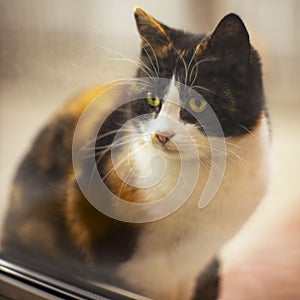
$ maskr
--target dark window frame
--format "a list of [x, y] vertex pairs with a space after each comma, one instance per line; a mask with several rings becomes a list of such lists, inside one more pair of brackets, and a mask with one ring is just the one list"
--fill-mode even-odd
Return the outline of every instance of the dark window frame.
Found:
[[25, 268], [4, 259], [0, 256], [0, 299], [14, 299], [31, 300], [48, 299], [52, 300], [62, 299], [69, 300], [73, 299], [80, 300], [78, 299], [91, 300], [117, 300], [142, 299], [146, 300], [147, 298], [122, 289], [112, 287], [102, 288], [101, 294], [96, 294], [64, 282]]

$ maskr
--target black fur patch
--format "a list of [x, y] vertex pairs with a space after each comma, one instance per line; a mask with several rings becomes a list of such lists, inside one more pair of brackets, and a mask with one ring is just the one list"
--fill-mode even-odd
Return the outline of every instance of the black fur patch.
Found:
[[193, 294], [192, 300], [215, 300], [218, 298], [219, 292], [219, 286], [220, 282], [219, 273], [219, 265], [220, 267], [219, 261], [216, 257], [213, 260], [199, 276], [197, 279], [194, 295]]

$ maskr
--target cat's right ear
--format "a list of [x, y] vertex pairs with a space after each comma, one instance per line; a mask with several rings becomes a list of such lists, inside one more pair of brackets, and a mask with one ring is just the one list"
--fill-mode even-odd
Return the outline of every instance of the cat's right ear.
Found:
[[172, 43], [168, 34], [169, 28], [156, 20], [142, 9], [138, 7], [135, 7], [134, 14], [137, 26], [138, 31], [141, 38], [143, 48], [151, 48], [150, 54], [153, 50], [158, 57], [164, 57], [168, 54], [168, 50], [172, 47]]
[[247, 59], [249, 58], [250, 48], [249, 35], [245, 26], [243, 22], [240, 17], [232, 13], [225, 16], [219, 23], [214, 31], [211, 36], [208, 44], [211, 51], [218, 56], [226, 56], [231, 55], [242, 58]]

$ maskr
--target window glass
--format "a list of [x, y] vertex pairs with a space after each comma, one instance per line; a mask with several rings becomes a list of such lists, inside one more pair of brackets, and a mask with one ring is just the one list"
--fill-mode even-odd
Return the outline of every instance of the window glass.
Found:
[[[159, 92], [165, 93], [172, 79], [171, 64], [155, 47], [150, 32], [149, 41], [143, 40], [143, 17], [137, 31], [133, 13], [134, 1], [119, 2], [94, 0], [84, 4], [56, 1], [38, 3], [31, 1], [16, 3], [8, 1], [1, 3], [0, 38], [0, 184], [0, 264], [4, 270], [13, 270], [15, 278], [34, 284], [34, 280], [50, 285], [43, 289], [53, 291], [53, 287], [93, 299], [97, 294], [114, 299], [144, 299], [148, 296], [155, 298], [169, 293], [175, 286], [181, 285], [191, 293], [191, 284], [231, 237], [237, 232], [245, 220], [241, 218], [239, 225], [233, 233], [227, 224], [221, 229], [214, 224], [217, 215], [206, 215], [207, 222], [212, 222], [212, 232], [223, 232], [224, 241], [213, 241], [211, 233], [202, 237], [213, 246], [206, 250], [203, 261], [195, 259], [195, 250], [178, 246], [178, 240], [195, 240], [199, 231], [191, 230], [194, 214], [181, 219], [176, 205], [165, 215], [178, 214], [180, 230], [159, 210], [152, 219], [143, 218], [148, 206], [137, 212], [130, 201], [139, 197], [137, 189], [125, 187], [119, 181], [121, 177], [129, 186], [136, 175], [122, 168], [118, 176], [111, 176], [107, 155], [117, 158], [117, 168], [123, 164], [122, 153], [118, 147], [126, 143], [126, 136], [139, 121], [138, 129], [143, 128], [144, 120], [135, 117], [147, 114], [157, 119], [164, 102]], [[197, 33], [212, 32], [222, 17], [229, 11], [236, 11], [246, 23], [252, 42], [262, 56], [264, 89], [272, 122], [272, 143], [275, 166], [268, 197], [277, 203], [283, 198], [293, 199], [300, 194], [297, 174], [299, 163], [299, 83], [300, 39], [295, 30], [299, 27], [299, 10], [279, 6], [270, 13], [271, 1], [255, 1], [256, 5], [234, 4], [230, 1], [176, 1], [169, 0], [159, 4], [140, 1], [162, 24], [152, 20], [161, 32], [154, 37], [159, 40], [169, 30], [163, 24]], [[195, 124], [195, 114], [201, 114], [212, 103], [223, 131], [235, 141], [240, 135], [226, 123], [230, 115], [222, 108], [219, 115], [212, 98], [216, 95], [206, 94], [202, 87], [201, 98], [192, 97], [183, 105], [187, 112], [178, 113], [184, 124]], [[107, 209], [114, 212], [112, 217], [99, 207], [96, 200], [88, 201], [84, 190], [93, 195], [99, 191], [94, 186], [98, 172], [106, 180], [104, 186], [118, 186], [118, 193], [128, 202], [125, 218], [122, 204], [115, 202]], [[164, 163], [145, 151], [138, 157], [143, 176]], [[159, 91], [141, 89], [134, 76], [147, 77], [153, 74], [163, 78], [160, 82]], [[192, 71], [188, 78], [213, 82], [211, 89], [218, 85], [220, 73], [208, 68], [200, 74]], [[116, 104], [116, 97], [127, 95], [124, 91], [133, 85], [137, 87], [133, 95], [144, 102], [132, 102], [132, 106], [123, 103], [120, 109]], [[170, 142], [175, 133], [157, 127], [154, 132], [159, 145]], [[183, 191], [171, 175], [165, 184], [178, 195]], [[76, 159], [79, 148], [82, 159], [91, 159], [99, 167], [96, 171]], [[127, 121], [129, 108], [132, 121], [127, 128], [114, 127], [108, 120], [114, 118], [124, 125]], [[152, 189], [148, 199], [163, 197], [162, 191]], [[190, 175], [193, 167], [184, 163], [175, 166], [184, 170]], [[103, 131], [90, 131], [96, 117]], [[108, 147], [118, 131], [120, 135], [116, 148]], [[152, 58], [151, 63], [144, 63], [154, 51], [163, 56]], [[183, 81], [185, 64], [181, 63], [182, 73], [176, 79]], [[277, 32], [278, 19], [281, 20], [280, 39]], [[238, 56], [243, 50], [242, 46], [233, 52]], [[231, 215], [232, 219], [239, 220], [239, 212]], [[142, 56], [140, 61], [140, 45], [144, 45]], [[183, 87], [178, 95], [187, 95]], [[128, 168], [132, 168], [129, 154], [128, 159]], [[142, 146], [133, 143], [134, 148]], [[261, 13], [257, 17], [257, 8]], [[178, 57], [186, 55], [184, 51]]]

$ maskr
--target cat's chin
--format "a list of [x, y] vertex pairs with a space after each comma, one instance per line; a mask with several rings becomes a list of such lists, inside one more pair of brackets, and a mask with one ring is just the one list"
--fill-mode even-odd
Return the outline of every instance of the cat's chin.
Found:
[[171, 146], [173, 145], [168, 146], [168, 144], [166, 145], [155, 144], [151, 143], [151, 145], [155, 154], [162, 156], [169, 159], [181, 161], [192, 161], [197, 162], [199, 158], [192, 155], [191, 156], [191, 151], [186, 152], [184, 151], [178, 151], [177, 148], [175, 149]]
[[169, 148], [167, 145], [162, 145], [152, 144], [153, 147], [157, 153], [158, 154], [164, 156], [164, 157], [176, 160], [180, 160], [182, 159], [180, 154], [178, 150], [176, 149]]

